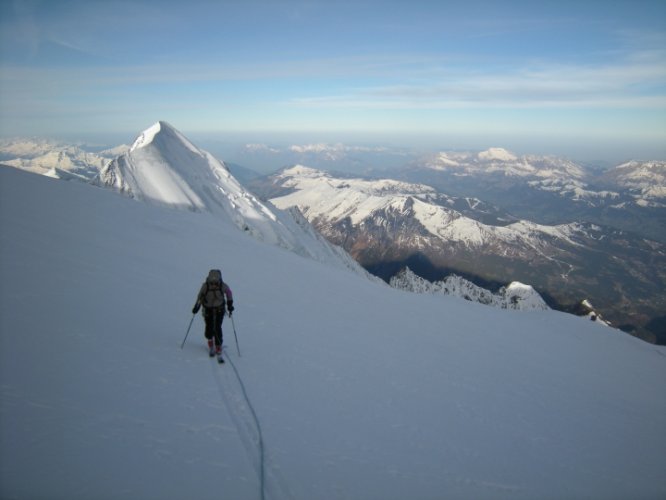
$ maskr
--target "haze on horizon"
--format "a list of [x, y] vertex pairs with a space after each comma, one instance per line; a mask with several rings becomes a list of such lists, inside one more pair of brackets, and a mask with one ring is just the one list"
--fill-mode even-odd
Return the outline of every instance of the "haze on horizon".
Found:
[[166, 120], [190, 137], [229, 142], [362, 142], [408, 148], [483, 149], [497, 145], [522, 153], [556, 154], [580, 160], [666, 159], [666, 2], [651, 0], [529, 2], [525, 1], [339, 1], [173, 1], [17, 0], [0, 2], [0, 137], [35, 136], [127, 142], [157, 120]]

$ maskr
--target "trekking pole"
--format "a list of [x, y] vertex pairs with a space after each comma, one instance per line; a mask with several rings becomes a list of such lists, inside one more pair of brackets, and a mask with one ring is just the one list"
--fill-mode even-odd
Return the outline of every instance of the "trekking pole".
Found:
[[234, 320], [232, 315], [230, 313], [229, 316], [231, 318], [232, 324], [233, 329], [239, 357], [241, 357], [236, 330]]
[[184, 345], [192, 325], [194, 319], [196, 315], [196, 313], [194, 313], [187, 329], [187, 331], [185, 337], [181, 345], [181, 349], [183, 349]]

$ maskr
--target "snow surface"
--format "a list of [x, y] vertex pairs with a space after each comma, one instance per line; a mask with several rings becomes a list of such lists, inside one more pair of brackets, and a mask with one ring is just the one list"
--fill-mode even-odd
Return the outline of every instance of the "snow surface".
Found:
[[134, 201], [107, 190], [0, 167], [0, 498], [82, 499], [261, 499], [258, 434], [232, 365], [221, 366], [207, 357], [198, 316], [181, 351], [195, 295], [209, 268], [220, 267], [233, 290], [237, 309], [234, 318], [242, 357], [237, 356], [229, 319], [224, 324], [227, 355], [237, 369], [261, 425], [265, 456], [265, 499], [417, 499], [666, 498], [663, 468], [666, 456], [666, 350], [589, 321], [553, 311], [523, 312], [499, 310], [462, 300], [401, 292], [251, 237], [230, 221], [208, 212], [191, 212]]

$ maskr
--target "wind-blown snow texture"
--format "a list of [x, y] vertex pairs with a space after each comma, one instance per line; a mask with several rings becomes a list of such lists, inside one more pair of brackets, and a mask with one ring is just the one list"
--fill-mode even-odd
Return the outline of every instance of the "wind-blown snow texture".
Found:
[[551, 311], [521, 312], [499, 310], [462, 300], [406, 293], [252, 238], [231, 222], [212, 213], [184, 211], [132, 201], [113, 192], [80, 183], [69, 183], [0, 167], [0, 327], [0, 498], [259, 499], [257, 433], [233, 371], [208, 358], [198, 316], [184, 348], [180, 349], [198, 287], [210, 267], [221, 267], [235, 294], [235, 322], [243, 356], [237, 358], [228, 319], [223, 326], [229, 355], [238, 369], [262, 425], [266, 456], [266, 499], [659, 498], [666, 496], [663, 468], [666, 446], [666, 350], [583, 319]]

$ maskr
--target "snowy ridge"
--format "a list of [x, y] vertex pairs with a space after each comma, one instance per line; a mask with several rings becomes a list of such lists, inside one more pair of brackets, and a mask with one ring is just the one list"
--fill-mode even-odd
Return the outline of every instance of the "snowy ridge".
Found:
[[494, 160], [508, 162], [516, 161], [518, 158], [514, 154], [503, 148], [499, 148], [491, 148], [485, 151], [478, 153], [477, 157], [481, 160], [488, 161], [492, 161]]
[[503, 309], [509, 309], [526, 311], [550, 309], [540, 295], [530, 286], [517, 282], [513, 282], [502, 288], [495, 294], [488, 290], [478, 286], [459, 276], [452, 275], [443, 280], [432, 283], [424, 279], [414, 273], [407, 267], [391, 278], [390, 283], [392, 287], [416, 293], [452, 296]]
[[279, 208], [286, 209], [296, 205], [311, 222], [314, 217], [323, 216], [330, 220], [338, 220], [351, 216], [352, 223], [356, 225], [376, 211], [394, 207], [401, 210], [409, 197], [421, 194], [435, 194], [434, 189], [427, 186], [420, 186], [393, 180], [366, 181], [359, 179], [342, 179], [336, 178], [322, 171], [299, 165], [282, 171], [277, 177], [283, 188], [293, 188], [294, 192], [285, 196], [270, 199]]
[[292, 191], [287, 194], [271, 198], [272, 203], [282, 210], [296, 205], [310, 221], [326, 221], [336, 223], [348, 217], [354, 227], [371, 218], [381, 218], [385, 212], [394, 212], [415, 219], [431, 235], [444, 242], [457, 242], [472, 248], [499, 242], [508, 247], [518, 243], [532, 247], [542, 247], [544, 238], [553, 237], [574, 245], [571, 235], [582, 230], [578, 224], [566, 224], [554, 226], [541, 225], [527, 221], [520, 221], [504, 226], [488, 225], [467, 217], [445, 205], [434, 189], [428, 186], [392, 180], [372, 180], [337, 178], [318, 170], [299, 165], [285, 170], [276, 176], [276, 182]]
[[181, 133], [166, 122], [159, 121], [140, 134], [126, 153], [116, 158], [105, 167], [95, 181], [97, 185], [111, 188], [131, 197], [163, 206], [200, 212], [207, 212], [227, 218], [236, 226], [260, 240], [321, 261], [328, 261], [363, 274], [366, 274], [351, 258], [322, 239], [317, 237], [302, 224], [294, 223], [293, 217], [261, 202], [244, 188], [230, 173], [226, 166], [209, 153], [198, 148]]

